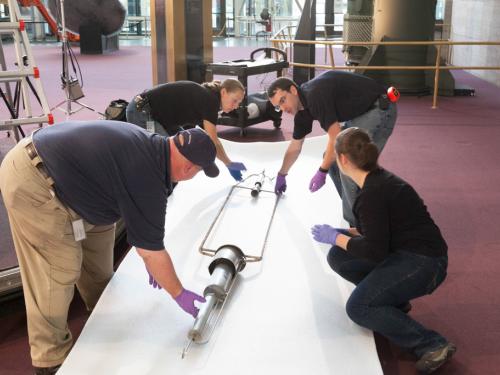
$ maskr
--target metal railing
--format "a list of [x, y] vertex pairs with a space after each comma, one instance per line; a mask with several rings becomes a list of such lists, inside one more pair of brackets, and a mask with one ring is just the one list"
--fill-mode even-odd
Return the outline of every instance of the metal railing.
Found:
[[297, 44], [314, 45], [337, 46], [435, 46], [437, 50], [435, 64], [431, 65], [403, 66], [335, 66], [333, 60], [331, 65], [306, 64], [290, 62], [290, 66], [312, 68], [346, 70], [434, 70], [434, 83], [433, 100], [432, 109], [437, 108], [437, 97], [439, 85], [439, 75], [441, 70], [500, 70], [500, 66], [463, 66], [441, 65], [441, 48], [444, 46], [469, 45], [474, 46], [500, 46], [500, 41], [449, 41], [445, 40], [425, 41], [404, 41], [372, 42], [354, 42], [332, 41], [318, 41], [298, 40], [279, 38], [279, 31], [271, 40], [274, 46], [285, 50], [289, 56], [293, 56], [293, 49], [281, 48], [286, 44], [292, 45]]

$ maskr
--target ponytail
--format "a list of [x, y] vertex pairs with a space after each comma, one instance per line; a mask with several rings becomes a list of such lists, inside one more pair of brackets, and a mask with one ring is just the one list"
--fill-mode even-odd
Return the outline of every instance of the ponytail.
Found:
[[335, 149], [338, 154], [345, 154], [348, 158], [355, 166], [364, 171], [371, 171], [378, 168], [378, 163], [379, 151], [376, 145], [371, 140], [368, 134], [361, 129], [355, 127], [346, 129], [339, 133], [336, 138]]
[[217, 80], [216, 80], [209, 82], [205, 82], [201, 84], [201, 86], [212, 91], [216, 93], [220, 93], [221, 87], [221, 81]]
[[210, 90], [216, 93], [220, 93], [221, 90], [224, 89], [229, 93], [235, 92], [236, 91], [240, 91], [245, 92], [245, 88], [241, 82], [235, 79], [229, 78], [223, 81], [215, 80], [211, 82], [207, 82], [200, 84], [205, 88]]

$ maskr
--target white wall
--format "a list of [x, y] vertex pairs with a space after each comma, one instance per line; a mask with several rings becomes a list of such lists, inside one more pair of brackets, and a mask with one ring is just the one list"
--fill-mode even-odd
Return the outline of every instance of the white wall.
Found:
[[[500, 41], [500, 1], [496, 0], [453, 0], [451, 39], [455, 41]], [[500, 46], [454, 46], [452, 61], [453, 65], [462, 66], [500, 66]], [[487, 71], [483, 70], [472, 70], [471, 73], [477, 76], [495, 84], [500, 87], [500, 70]]]

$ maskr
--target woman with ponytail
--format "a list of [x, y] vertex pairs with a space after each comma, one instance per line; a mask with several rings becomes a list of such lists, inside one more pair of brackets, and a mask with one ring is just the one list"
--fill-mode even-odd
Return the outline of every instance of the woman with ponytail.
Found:
[[328, 253], [327, 260], [331, 268], [342, 277], [356, 285], [346, 304], [347, 315], [356, 323], [381, 334], [397, 345], [415, 354], [417, 370], [427, 373], [434, 371], [448, 360], [456, 350], [456, 346], [435, 331], [427, 329], [408, 315], [411, 306], [409, 301], [433, 292], [445, 280], [448, 261], [446, 243], [423, 202], [414, 189], [406, 182], [378, 165], [378, 148], [370, 139], [367, 133], [358, 128], [349, 128], [339, 133], [335, 142], [336, 159], [340, 171], [354, 181], [360, 190], [354, 202], [353, 211], [356, 221], [356, 227], [345, 229], [334, 228], [328, 225], [315, 225], [311, 231], [316, 241], [333, 245]]
[[245, 95], [245, 88], [237, 79], [227, 79], [223, 81], [216, 81], [200, 84], [190, 81], [179, 81], [162, 84], [135, 96], [129, 104], [126, 111], [127, 121], [155, 133], [165, 136], [173, 136], [184, 127], [199, 125], [207, 132], [216, 146], [218, 159], [224, 163], [232, 177], [236, 180], [242, 180], [242, 171], [247, 170], [242, 162], [233, 162], [226, 153], [217, 135], [216, 124], [219, 111], [230, 112], [238, 107]]

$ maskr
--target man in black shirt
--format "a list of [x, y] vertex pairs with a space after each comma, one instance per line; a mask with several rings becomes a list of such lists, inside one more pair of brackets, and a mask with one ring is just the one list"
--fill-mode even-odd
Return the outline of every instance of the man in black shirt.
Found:
[[135, 96], [129, 104], [126, 111], [127, 121], [150, 131], [163, 135], [174, 135], [185, 126], [200, 125], [209, 135], [217, 148], [217, 158], [225, 164], [232, 177], [238, 181], [242, 179], [242, 171], [246, 169], [245, 165], [240, 162], [233, 162], [226, 153], [217, 135], [216, 126], [219, 111], [230, 112], [238, 107], [245, 95], [245, 87], [236, 79], [227, 79], [222, 82], [216, 81], [200, 84], [190, 81], [178, 81], [161, 84]]
[[88, 309], [93, 308], [113, 273], [114, 223], [122, 217], [126, 225], [128, 241], [143, 259], [148, 272], [175, 300], [183, 310], [196, 317], [198, 311], [193, 301], [205, 301], [202, 297], [184, 288], [177, 276], [172, 261], [163, 244], [167, 198], [172, 193], [172, 183], [192, 179], [202, 168], [208, 177], [216, 177], [219, 172], [215, 164], [216, 148], [210, 138], [202, 129], [196, 128], [179, 132], [176, 136], [168, 138], [148, 132], [132, 124], [113, 121], [98, 121], [63, 123], [42, 129], [19, 143], [6, 155], [0, 168], [0, 187], [8, 214], [22, 278], [27, 313], [32, 362], [38, 373], [54, 373], [67, 355], [72, 345], [71, 334], [67, 326], [67, 314], [76, 284]]
[[328, 71], [299, 86], [289, 78], [281, 77], [274, 81], [268, 89], [268, 95], [271, 102], [275, 107], [295, 116], [293, 138], [285, 154], [284, 159], [276, 180], [275, 190], [279, 195], [286, 190], [286, 175], [300, 154], [305, 136], [311, 132], [314, 119], [320, 122], [320, 126], [328, 133], [328, 143], [319, 169], [310, 181], [310, 191], [314, 192], [321, 188], [325, 182], [326, 174], [329, 173], [343, 202], [343, 210], [344, 218], [354, 227], [355, 219], [352, 213], [352, 207], [358, 189], [350, 179], [340, 173], [335, 162], [334, 141], [341, 128], [358, 127], [366, 130], [381, 152], [393, 130], [397, 115], [396, 104], [388, 101], [385, 88], [370, 78], [353, 73], [337, 71]]

